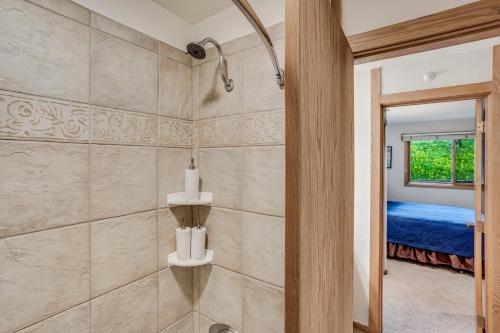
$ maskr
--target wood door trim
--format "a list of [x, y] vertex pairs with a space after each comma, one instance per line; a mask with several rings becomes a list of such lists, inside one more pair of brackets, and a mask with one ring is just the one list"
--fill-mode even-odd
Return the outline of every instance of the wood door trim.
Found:
[[493, 51], [493, 92], [487, 100], [486, 107], [485, 152], [485, 167], [486, 165], [485, 175], [487, 183], [485, 187], [486, 195], [486, 218], [485, 222], [486, 238], [485, 250], [486, 294], [486, 314], [487, 316], [486, 327], [487, 332], [492, 333], [500, 332], [500, 287], [498, 278], [500, 274], [500, 227], [499, 223], [500, 219], [500, 187], [500, 161], [500, 46], [494, 46]]
[[369, 326], [372, 332], [382, 332], [382, 299], [383, 289], [382, 280], [384, 268], [383, 250], [384, 226], [380, 221], [383, 220], [383, 203], [380, 198], [384, 196], [383, 192], [384, 190], [383, 186], [384, 172], [383, 145], [377, 143], [384, 142], [384, 126], [383, 111], [381, 103], [381, 68], [371, 70], [371, 138], [372, 142], [371, 153], [371, 181], [370, 216], [370, 269], [369, 292]]
[[285, 331], [289, 333], [312, 332], [350, 332], [353, 326], [352, 311], [354, 228], [354, 68], [352, 52], [338, 22], [336, 8], [331, 6], [328, 0], [287, 0], [285, 26], [285, 65], [287, 73], [285, 95], [286, 156], [285, 245]]
[[406, 92], [387, 94], [380, 96], [380, 104], [385, 107], [405, 106], [419, 104], [426, 104], [431, 103], [474, 99], [478, 96], [488, 96], [493, 90], [493, 82], [483, 82], [481, 83], [477, 83], [438, 88]]
[[[382, 333], [383, 286], [384, 262], [383, 258], [384, 252], [383, 246], [384, 242], [384, 187], [385, 175], [384, 170], [385, 164], [384, 149], [385, 145], [384, 116], [384, 108], [389, 107], [471, 99], [486, 98], [491, 101], [489, 108], [492, 111], [487, 114], [489, 127], [486, 132], [487, 158], [486, 162], [488, 186], [485, 186], [487, 193], [487, 212], [486, 221], [500, 220], [500, 205], [494, 203], [500, 201], [500, 173], [496, 176], [493, 170], [500, 170], [500, 46], [494, 47], [494, 82], [488, 82], [384, 95], [381, 92], [381, 68], [372, 69], [371, 76], [371, 167], [370, 231], [369, 324], [370, 333]], [[494, 265], [495, 259], [500, 256], [500, 243], [493, 240], [500, 240], [500, 226], [496, 226], [492, 223], [485, 223], [487, 229], [485, 249], [486, 254], [485, 267], [487, 274], [486, 286], [487, 300], [486, 312], [488, 320], [487, 327], [492, 327], [487, 332], [495, 333], [500, 332], [500, 307], [492, 305], [500, 305], [500, 295], [488, 301], [489, 297], [495, 297], [500, 291], [493, 290], [495, 286], [492, 274], [500, 270], [500, 261], [498, 267]]]
[[500, 35], [500, 0], [483, 0], [434, 14], [351, 36], [348, 39], [354, 54], [356, 63], [360, 63], [384, 59], [451, 46], [493, 37]]

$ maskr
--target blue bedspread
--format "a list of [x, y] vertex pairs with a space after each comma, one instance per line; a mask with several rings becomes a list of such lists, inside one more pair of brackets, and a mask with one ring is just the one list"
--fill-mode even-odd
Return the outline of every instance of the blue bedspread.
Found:
[[474, 210], [464, 208], [449, 206], [424, 204], [408, 202], [398, 202], [388, 201], [388, 211], [387, 240], [391, 243], [400, 244], [420, 249], [467, 257], [473, 257], [474, 253], [474, 228], [466, 228], [466, 223], [474, 223]]

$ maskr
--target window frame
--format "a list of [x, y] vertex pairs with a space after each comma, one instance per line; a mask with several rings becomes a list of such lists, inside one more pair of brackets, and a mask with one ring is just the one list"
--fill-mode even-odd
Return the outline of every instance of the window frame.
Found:
[[434, 188], [451, 189], [474, 190], [474, 181], [470, 182], [457, 182], [456, 177], [456, 140], [452, 140], [452, 182], [445, 182], [439, 183], [429, 182], [411, 181], [410, 174], [411, 170], [410, 161], [411, 146], [411, 141], [404, 141], [404, 186], [407, 187]]

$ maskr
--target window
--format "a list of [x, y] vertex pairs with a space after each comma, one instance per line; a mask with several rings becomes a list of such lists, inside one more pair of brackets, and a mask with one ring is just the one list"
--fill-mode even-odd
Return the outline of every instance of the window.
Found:
[[418, 140], [413, 140], [405, 141], [405, 185], [410, 186], [467, 188], [473, 187], [474, 177], [474, 139], [465, 139], [445, 140], [441, 139], [433, 140]]

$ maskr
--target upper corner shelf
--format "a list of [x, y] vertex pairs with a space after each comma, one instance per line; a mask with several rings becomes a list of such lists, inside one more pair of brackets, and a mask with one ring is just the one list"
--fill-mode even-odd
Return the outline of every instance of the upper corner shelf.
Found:
[[199, 199], [191, 199], [186, 197], [185, 192], [179, 192], [175, 193], [167, 194], [167, 206], [170, 207], [192, 205], [200, 205], [211, 206], [213, 199], [213, 193], [209, 192], [200, 192], [200, 196]]

